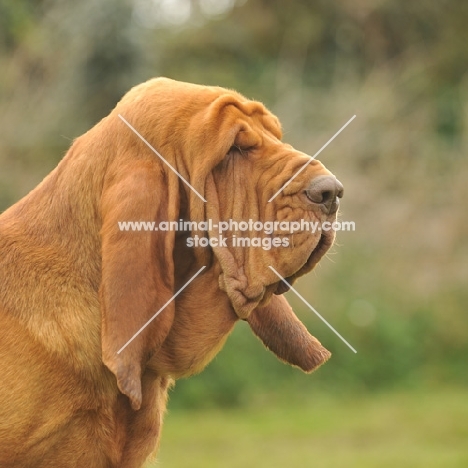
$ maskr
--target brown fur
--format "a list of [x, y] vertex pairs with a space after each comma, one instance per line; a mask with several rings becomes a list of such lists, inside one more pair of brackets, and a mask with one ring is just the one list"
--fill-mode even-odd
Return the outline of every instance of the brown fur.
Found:
[[[186, 245], [187, 232], [119, 232], [117, 221], [226, 220], [334, 220], [335, 215], [327, 216], [306, 200], [302, 191], [314, 177], [330, 173], [316, 160], [270, 204], [266, 202], [309, 157], [282, 143], [279, 122], [263, 105], [226, 89], [155, 79], [133, 88], [107, 117], [76, 141], [55, 170], [34, 190], [0, 216], [0, 320], [2, 335], [0, 342], [0, 467], [5, 468], [62, 468], [75, 467], [138, 468], [157, 449], [168, 389], [175, 379], [201, 371], [219, 351], [238, 318], [246, 319], [254, 332], [279, 358], [310, 372], [329, 358], [329, 353], [304, 328], [280, 293], [279, 281], [269, 265], [291, 280], [313, 268], [333, 241], [333, 233], [326, 236], [301, 232], [288, 234], [292, 248], [271, 249], [222, 247], [189, 249]], [[119, 119], [119, 112], [207, 199], [206, 205]], [[204, 265], [206, 269], [119, 355], [117, 351]]]

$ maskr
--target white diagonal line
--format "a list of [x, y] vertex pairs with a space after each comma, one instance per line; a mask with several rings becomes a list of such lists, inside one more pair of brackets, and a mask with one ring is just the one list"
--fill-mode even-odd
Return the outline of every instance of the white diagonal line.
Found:
[[180, 288], [178, 292], [169, 299], [150, 319], [135, 333], [132, 337], [116, 354], [120, 354], [139, 334], [159, 315], [165, 308], [168, 305], [192, 282], [201, 272], [207, 266], [202, 266], [198, 271], [185, 285]]
[[170, 169], [188, 186], [190, 187], [199, 198], [205, 202], [208, 201], [186, 180], [166, 159], [145, 139], [125, 118], [120, 114], [118, 114], [119, 118], [143, 141]]
[[337, 330], [328, 323], [317, 311], [314, 307], [310, 305], [298, 291], [294, 288], [271, 266], [268, 267], [289, 287], [307, 306], [326, 324], [354, 353], [357, 353], [356, 349], [352, 346], [350, 344], [347, 340], [345, 340], [341, 334], [339, 334]]
[[349, 119], [347, 123], [341, 127], [339, 131], [335, 133], [332, 138], [329, 139], [327, 143], [322, 146], [297, 172], [267, 201], [270, 202], [288, 185], [316, 158], [343, 130], [356, 118], [355, 114], [351, 119]]

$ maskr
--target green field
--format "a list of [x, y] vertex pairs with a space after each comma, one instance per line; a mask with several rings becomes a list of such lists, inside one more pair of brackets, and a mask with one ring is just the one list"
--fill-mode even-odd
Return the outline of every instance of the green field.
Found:
[[346, 397], [340, 396], [324, 396], [294, 397], [288, 402], [260, 401], [250, 408], [194, 411], [180, 410], [169, 412], [166, 419], [158, 461], [151, 467], [178, 468], [262, 468], [281, 467], [296, 468], [309, 467], [320, 468], [352, 467], [404, 468], [457, 467], [464, 468], [468, 466], [468, 393], [464, 390], [445, 389], [441, 391], [381, 394]]

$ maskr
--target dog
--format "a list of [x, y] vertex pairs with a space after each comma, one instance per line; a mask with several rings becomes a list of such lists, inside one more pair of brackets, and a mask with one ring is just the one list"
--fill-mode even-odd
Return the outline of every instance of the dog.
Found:
[[[0, 367], [3, 376], [0, 386], [0, 467], [5, 468], [67, 468], [76, 467], [137, 468], [156, 454], [169, 389], [175, 380], [200, 372], [221, 348], [238, 319], [246, 321], [265, 346], [283, 360], [309, 373], [327, 360], [331, 354], [306, 330], [282, 295], [297, 278], [313, 269], [333, 243], [334, 231], [282, 231], [280, 223], [301, 221], [334, 222], [343, 188], [339, 181], [320, 163], [282, 141], [280, 122], [261, 103], [249, 100], [234, 91], [156, 78], [132, 88], [109, 114], [86, 133], [75, 140], [60, 164], [32, 191], [0, 216]], [[124, 230], [121, 223], [144, 222], [191, 223], [191, 230]], [[254, 238], [259, 232], [242, 230], [241, 222], [250, 220], [272, 223], [274, 232], [261, 235], [271, 243], [255, 246]], [[215, 227], [229, 219], [231, 226], [223, 241]], [[205, 245], [193, 246], [194, 239], [204, 240]], [[242, 237], [244, 246], [231, 242]]]

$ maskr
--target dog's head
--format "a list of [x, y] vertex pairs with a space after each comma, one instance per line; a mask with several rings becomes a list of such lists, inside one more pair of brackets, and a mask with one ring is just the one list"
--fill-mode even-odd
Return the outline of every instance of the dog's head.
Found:
[[[163, 79], [155, 79], [136, 87], [126, 95], [111, 114], [98, 125], [102, 137], [111, 141], [106, 147], [113, 148], [113, 154], [108, 154], [108, 165], [101, 204], [103, 273], [101, 288], [103, 360], [116, 376], [121, 391], [129, 396], [135, 409], [141, 402], [140, 376], [146, 362], [160, 348], [171, 330], [176, 314], [188, 314], [184, 307], [176, 311], [176, 302], [172, 299], [201, 265], [217, 273], [216, 285], [227, 297], [231, 316], [247, 320], [253, 330], [280, 358], [310, 371], [330, 356], [298, 321], [281, 295], [295, 279], [311, 270], [333, 243], [334, 231], [319, 229], [323, 222], [334, 222], [343, 188], [335, 177], [320, 163], [282, 142], [279, 121], [262, 104], [248, 100], [239, 94], [222, 88], [200, 86]], [[118, 222], [167, 222], [167, 230], [120, 231]], [[190, 232], [179, 232], [169, 224], [182, 221], [191, 222]], [[188, 244], [196, 237], [204, 242]], [[189, 318], [175, 318], [189, 324]], [[203, 298], [203, 290], [196, 292]]]

